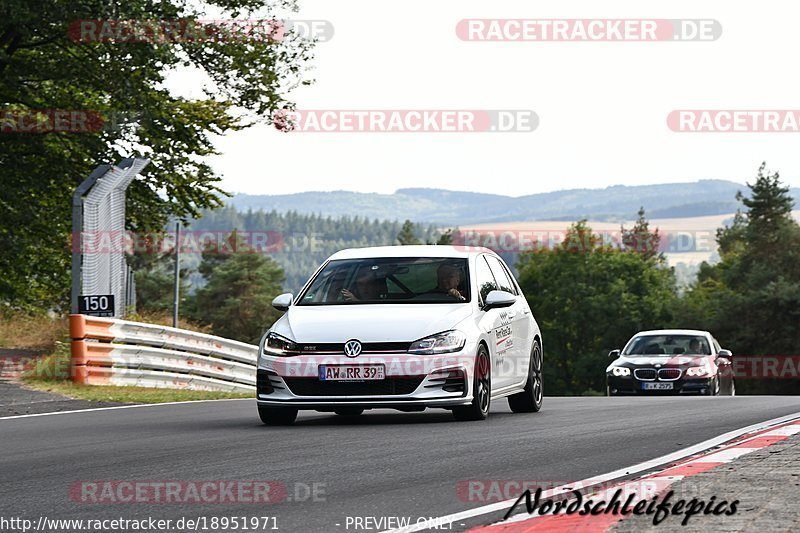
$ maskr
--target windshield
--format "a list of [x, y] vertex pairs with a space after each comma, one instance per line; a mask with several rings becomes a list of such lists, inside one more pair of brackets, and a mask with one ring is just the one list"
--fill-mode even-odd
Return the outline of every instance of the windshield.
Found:
[[678, 355], [682, 354], [691, 355], [710, 355], [711, 353], [709, 344], [705, 336], [699, 335], [641, 335], [633, 338], [623, 351], [623, 355], [635, 356], [640, 355]]
[[458, 258], [378, 258], [339, 260], [330, 261], [318, 274], [301, 296], [297, 305], [347, 305], [367, 303], [465, 303], [470, 301], [467, 260]]

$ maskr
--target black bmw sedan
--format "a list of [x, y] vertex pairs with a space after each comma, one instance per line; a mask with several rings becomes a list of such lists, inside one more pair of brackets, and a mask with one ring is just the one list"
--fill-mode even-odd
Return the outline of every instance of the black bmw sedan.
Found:
[[709, 332], [696, 330], [656, 330], [639, 332], [631, 338], [622, 350], [612, 350], [608, 356], [615, 359], [606, 369], [607, 395], [684, 394], [711, 395], [735, 395], [735, 385], [731, 364], [732, 355], [730, 351], [723, 349]]

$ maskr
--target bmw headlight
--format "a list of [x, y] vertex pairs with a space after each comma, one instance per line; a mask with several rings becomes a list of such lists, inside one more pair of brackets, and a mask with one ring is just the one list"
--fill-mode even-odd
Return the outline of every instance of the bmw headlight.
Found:
[[465, 345], [466, 341], [466, 337], [462, 332], [455, 330], [445, 331], [413, 342], [409, 348], [407, 353], [416, 354], [437, 354], [455, 352], [460, 351]]
[[612, 368], [612, 374], [615, 376], [620, 377], [629, 376], [631, 373], [630, 369], [626, 367], [616, 366]]
[[300, 353], [300, 348], [298, 344], [293, 341], [275, 333], [271, 332], [268, 335], [264, 344], [263, 354], [268, 355], [287, 357], [301, 354]]
[[687, 377], [700, 377], [709, 376], [710, 372], [708, 368], [704, 366], [699, 366], [697, 367], [689, 367], [686, 371]]

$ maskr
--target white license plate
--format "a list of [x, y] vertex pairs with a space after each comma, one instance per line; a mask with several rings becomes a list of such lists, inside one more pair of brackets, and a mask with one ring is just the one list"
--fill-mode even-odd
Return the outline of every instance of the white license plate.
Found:
[[322, 381], [353, 381], [376, 380], [381, 380], [385, 379], [385, 372], [384, 365], [319, 365], [319, 379]]
[[642, 383], [642, 390], [673, 390], [673, 383], [663, 383], [657, 382], [655, 383], [652, 382], [648, 383]]

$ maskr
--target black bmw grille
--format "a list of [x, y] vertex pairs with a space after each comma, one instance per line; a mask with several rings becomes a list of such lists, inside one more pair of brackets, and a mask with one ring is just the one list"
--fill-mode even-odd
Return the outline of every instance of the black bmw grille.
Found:
[[634, 375], [636, 379], [643, 380], [655, 380], [656, 376], [656, 369], [634, 369]]
[[681, 370], [677, 368], [661, 368], [658, 373], [659, 379], [668, 380], [675, 380], [681, 377]]
[[338, 381], [323, 381], [313, 378], [299, 378], [283, 377], [286, 383], [293, 394], [300, 396], [355, 396], [386, 395], [403, 395], [412, 393], [422, 382], [424, 376], [414, 376], [399, 378], [388, 378], [383, 380], [346, 382]]

